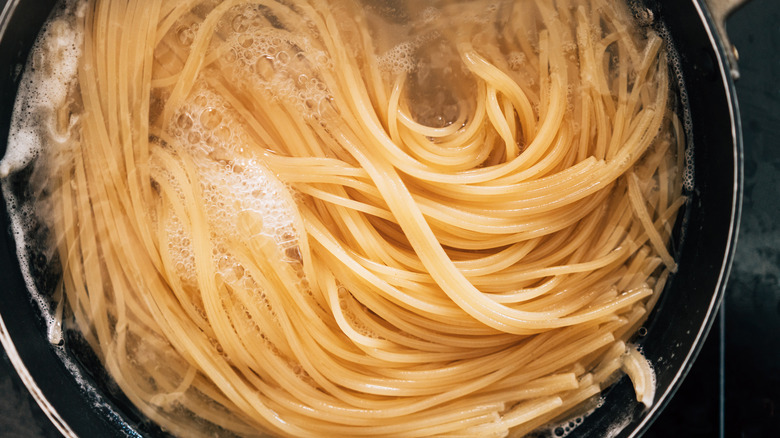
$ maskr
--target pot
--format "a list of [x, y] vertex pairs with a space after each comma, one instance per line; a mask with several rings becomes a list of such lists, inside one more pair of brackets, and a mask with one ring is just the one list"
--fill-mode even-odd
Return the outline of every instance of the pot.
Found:
[[[689, 107], [695, 173], [694, 184], [676, 241], [678, 270], [670, 279], [638, 342], [655, 370], [658, 401], [648, 409], [637, 402], [630, 381], [622, 379], [602, 394], [606, 409], [597, 409], [579, 422], [569, 435], [587, 437], [616, 436], [640, 436], [665, 407], [690, 369], [717, 314], [723, 295], [735, 248], [741, 203], [742, 169], [742, 143], [734, 81], [738, 76], [735, 53], [724, 32], [724, 18], [744, 0], [648, 0], [645, 4], [655, 17], [663, 22], [679, 55], [679, 68], [684, 81], [684, 103]], [[52, 422], [65, 436], [102, 437], [165, 436], [164, 432], [148, 421], [113, 387], [96, 359], [74, 335], [54, 344], [38, 303], [32, 299], [19, 266], [14, 239], [10, 232], [0, 233], [0, 284], [4, 285], [0, 298], [0, 340], [15, 368], [32, 395]], [[5, 0], [0, 14], [0, 157], [6, 148], [12, 109], [23, 66], [39, 30], [54, 6], [54, 0], [25, 1]], [[8, 214], [4, 210], [0, 218], [2, 230], [10, 230]], [[45, 284], [48, 276], [44, 271], [39, 282], [44, 288], [56, 283]]]

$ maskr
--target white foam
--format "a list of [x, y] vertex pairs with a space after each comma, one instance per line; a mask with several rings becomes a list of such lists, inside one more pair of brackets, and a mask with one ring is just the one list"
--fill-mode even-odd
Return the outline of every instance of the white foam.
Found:
[[7, 150], [0, 164], [0, 177], [4, 178], [28, 165], [41, 151], [49, 136], [57, 136], [56, 118], [52, 116], [56, 110], [64, 105], [70, 88], [75, 81], [84, 33], [80, 27], [78, 18], [83, 17], [86, 2], [82, 0], [67, 0], [62, 10], [44, 27], [31, 52], [23, 78], [20, 84], [12, 116]]
[[[248, 154], [243, 146], [248, 143], [248, 135], [239, 122], [240, 117], [221, 96], [201, 84], [176, 113], [167, 129], [177, 141], [176, 147], [191, 157], [197, 166], [204, 210], [211, 232], [212, 260], [222, 280], [236, 288], [248, 289], [259, 300], [257, 304], [267, 307], [261, 287], [250, 277], [235, 256], [231, 254], [226, 243], [244, 238], [236, 227], [244, 218], [252, 222], [253, 230], [276, 242], [281, 259], [294, 264], [298, 263], [298, 233], [295, 227], [296, 209], [287, 186], [257, 159]], [[174, 217], [167, 229], [170, 241], [168, 250], [177, 273], [184, 284], [195, 287], [197, 277], [192, 236], [186, 231], [179, 218]], [[157, 169], [158, 178], [172, 178], [164, 169]], [[176, 182], [171, 179], [172, 186], [176, 188]]]
[[57, 309], [52, 309], [49, 300], [38, 291], [31, 271], [32, 266], [27, 248], [27, 232], [35, 222], [32, 205], [19, 200], [9, 186], [8, 177], [27, 166], [40, 155], [43, 147], [50, 144], [55, 147], [65, 144], [73, 124], [68, 127], [68, 132], [60, 133], [56, 127], [55, 109], [64, 103], [76, 75], [83, 33], [79, 26], [79, 18], [83, 16], [86, 5], [85, 0], [66, 0], [43, 28], [34, 45], [29, 58], [19, 87], [12, 117], [7, 150], [0, 164], [0, 176], [7, 207], [21, 272], [28, 289], [46, 321], [49, 341], [56, 346], [62, 341], [61, 314]]
[[[39, 308], [46, 323], [48, 341], [54, 345], [61, 345], [63, 336], [62, 321], [62, 302], [52, 303], [37, 290], [31, 271], [30, 255], [27, 251], [26, 234], [34, 219], [31, 205], [16, 198], [8, 183], [9, 176], [31, 164], [43, 151], [44, 146], [56, 147], [66, 144], [63, 134], [54, 129], [54, 109], [64, 102], [76, 75], [83, 34], [78, 24], [83, 16], [87, 2], [83, 0], [63, 0], [42, 29], [33, 47], [21, 79], [12, 116], [7, 151], [0, 164], [0, 174], [3, 193], [5, 197], [20, 266], [28, 290]], [[55, 347], [54, 351], [81, 389], [90, 399], [95, 409], [109, 415], [114, 415], [111, 407], [96, 390], [69, 351]], [[43, 62], [51, 53], [54, 62]], [[48, 415], [55, 411], [44, 408]]]
[[301, 114], [308, 118], [319, 119], [332, 99], [332, 95], [325, 85], [318, 77], [321, 72], [332, 69], [333, 65], [332, 59], [323, 51], [314, 46], [309, 39], [257, 24], [245, 15], [239, 15], [233, 19], [233, 29], [246, 29], [240, 33], [233, 33], [226, 40], [227, 48], [221, 60], [230, 68], [235, 81], [246, 84], [247, 88], [265, 91], [273, 99], [292, 103]]
[[403, 42], [393, 47], [378, 58], [378, 65], [383, 70], [393, 74], [410, 73], [414, 70], [417, 63], [414, 53], [419, 45], [412, 42]]
[[517, 51], [514, 51], [509, 54], [508, 59], [508, 63], [511, 70], [516, 71], [520, 70], [521, 68], [527, 61], [525, 53]]

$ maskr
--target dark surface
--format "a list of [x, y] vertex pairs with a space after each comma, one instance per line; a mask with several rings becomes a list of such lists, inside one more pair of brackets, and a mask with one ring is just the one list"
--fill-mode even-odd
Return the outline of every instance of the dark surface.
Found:
[[732, 278], [727, 292], [725, 349], [726, 393], [726, 436], [757, 437], [780, 436], [780, 318], [780, 209], [780, 81], [780, 59], [777, 55], [780, 48], [780, 3], [775, 0], [757, 0], [738, 12], [729, 23], [735, 41], [742, 53], [742, 79], [738, 85], [745, 141], [745, 199], [742, 225]]
[[[780, 295], [780, 215], [780, 43], [780, 0], [753, 0], [728, 21], [728, 30], [732, 40], [739, 49], [741, 77], [737, 84], [744, 133], [745, 153], [745, 196], [741, 228], [735, 260], [722, 314], [712, 331], [698, 359], [680, 390], [645, 436], [650, 437], [713, 437], [770, 437], [780, 435]], [[3, 352], [0, 356], [0, 438], [60, 436], [24, 389]]]
[[739, 50], [741, 78], [737, 83], [745, 149], [745, 179], [742, 221], [734, 262], [722, 312], [693, 368], [675, 397], [645, 437], [734, 437], [757, 438], [780, 436], [780, 305], [780, 176], [780, 11], [780, 2], [773, 0], [752, 0], [729, 19], [727, 29], [732, 40]]

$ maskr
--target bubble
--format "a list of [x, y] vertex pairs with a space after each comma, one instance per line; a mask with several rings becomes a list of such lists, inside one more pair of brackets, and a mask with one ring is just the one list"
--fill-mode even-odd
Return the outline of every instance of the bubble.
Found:
[[192, 128], [193, 123], [191, 117], [186, 113], [181, 113], [176, 119], [175, 126], [183, 130], [188, 130]]
[[648, 9], [641, 9], [636, 15], [637, 23], [642, 26], [648, 26], [653, 24], [654, 20], [654, 14], [652, 10]]
[[510, 69], [515, 70], [515, 71], [520, 70], [526, 61], [526, 57], [525, 53], [514, 51], [510, 53], [508, 58], [508, 62]]
[[436, 21], [441, 15], [440, 10], [432, 6], [429, 6], [424, 9], [422, 13], [422, 23], [430, 23]]
[[416, 61], [413, 52], [417, 49], [416, 44], [409, 42], [405, 42], [397, 45], [378, 58], [378, 64], [381, 69], [392, 74], [409, 73], [415, 69]]
[[200, 107], [204, 107], [208, 104], [208, 99], [205, 94], [201, 93], [197, 93], [199, 94], [196, 94], [193, 100], [194, 105]]
[[238, 38], [239, 43], [241, 47], [246, 48], [252, 48], [255, 44], [255, 40], [252, 34], [241, 34]]
[[202, 126], [206, 129], [212, 130], [218, 127], [222, 120], [222, 116], [219, 111], [215, 108], [208, 108], [200, 114], [200, 122]]
[[284, 65], [288, 64], [290, 60], [290, 54], [285, 51], [280, 51], [276, 54], [275, 59], [275, 61], [279, 64]]
[[220, 124], [214, 131], [215, 136], [221, 139], [226, 140], [230, 140], [232, 136], [232, 131], [230, 127], [224, 124]]
[[238, 15], [231, 20], [231, 25], [232, 29], [236, 32], [242, 33], [246, 31], [249, 27], [251, 23], [251, 18], [245, 15], [241, 14], [242, 15]]
[[223, 60], [228, 63], [231, 64], [235, 63], [238, 59], [238, 53], [234, 48], [230, 48], [232, 49], [227, 50], [223, 56]]
[[273, 59], [269, 57], [261, 57], [255, 62], [254, 69], [258, 76], [262, 78], [272, 77], [274, 73]]
[[183, 46], [190, 46], [194, 40], [195, 34], [193, 27], [187, 26], [180, 26], [176, 32], [177, 41]]
[[324, 52], [320, 52], [315, 55], [314, 60], [317, 64], [318, 67], [329, 70], [333, 70], [333, 60]]
[[201, 134], [196, 131], [192, 131], [187, 134], [187, 141], [191, 144], [193, 145], [199, 143], [201, 140]]

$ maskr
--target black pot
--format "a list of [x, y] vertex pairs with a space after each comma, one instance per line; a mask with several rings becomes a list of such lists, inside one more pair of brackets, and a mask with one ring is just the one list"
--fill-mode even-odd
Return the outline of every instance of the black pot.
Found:
[[[648, 410], [636, 401], [633, 388], [628, 379], [623, 379], [603, 394], [605, 407], [586, 417], [570, 436], [637, 436], [642, 434], [669, 401], [692, 365], [714, 320], [721, 302], [735, 247], [741, 203], [742, 163], [741, 129], [733, 80], [737, 75], [734, 53], [722, 33], [725, 16], [740, 0], [659, 0], [645, 2], [655, 16], [663, 21], [678, 52], [691, 119], [695, 172], [694, 189], [684, 215], [678, 253], [679, 271], [670, 279], [661, 300], [648, 321], [647, 334], [639, 340], [645, 355], [652, 363], [657, 377], [657, 402]], [[58, 429], [66, 436], [96, 437], [161, 436], [166, 435], [146, 420], [121, 396], [99, 369], [76, 338], [65, 340], [64, 345], [53, 345], [48, 340], [45, 322], [37, 304], [31, 299], [19, 268], [15, 245], [11, 232], [0, 232], [0, 340], [14, 366], [33, 396]], [[0, 0], [4, 3], [0, 17], [0, 157], [5, 150], [12, 108], [23, 66], [38, 31], [54, 6], [54, 0]], [[4, 210], [0, 218], [3, 230], [9, 230], [9, 217]]]

